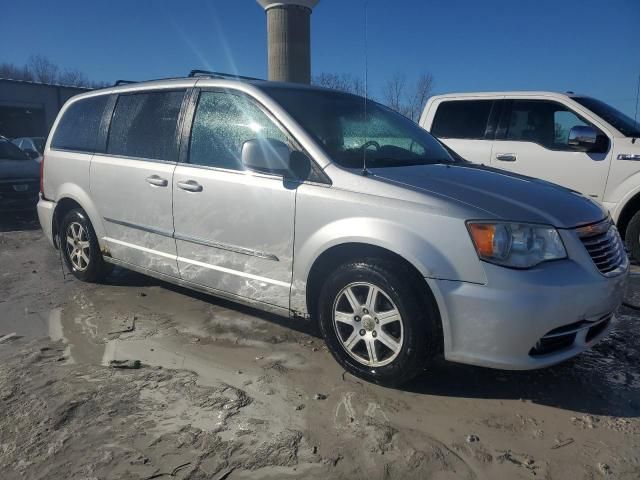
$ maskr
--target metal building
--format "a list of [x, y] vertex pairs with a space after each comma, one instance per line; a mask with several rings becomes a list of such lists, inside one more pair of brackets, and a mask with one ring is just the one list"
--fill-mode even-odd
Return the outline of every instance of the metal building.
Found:
[[48, 84], [29, 81], [6, 79], [0, 79], [0, 135], [11, 138], [20, 137], [46, 137], [59, 111], [67, 99], [75, 95], [90, 90], [85, 88]]

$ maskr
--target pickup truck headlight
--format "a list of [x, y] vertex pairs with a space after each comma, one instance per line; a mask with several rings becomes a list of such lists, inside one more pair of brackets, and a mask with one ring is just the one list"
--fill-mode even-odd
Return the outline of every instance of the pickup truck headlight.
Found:
[[466, 223], [479, 258], [498, 265], [515, 268], [529, 268], [546, 261], [566, 258], [567, 254], [560, 236], [554, 227], [531, 224], [503, 222], [477, 222], [473, 221]]

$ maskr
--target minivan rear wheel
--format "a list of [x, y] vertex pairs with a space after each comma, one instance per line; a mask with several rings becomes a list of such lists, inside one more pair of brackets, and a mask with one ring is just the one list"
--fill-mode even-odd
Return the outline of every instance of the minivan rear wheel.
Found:
[[367, 259], [342, 265], [329, 275], [321, 289], [318, 308], [320, 328], [330, 351], [336, 359], [347, 371], [366, 380], [389, 386], [399, 385], [408, 381], [422, 372], [430, 359], [437, 355], [441, 339], [438, 311], [433, 298], [416, 285], [414, 277], [393, 263], [383, 260]]
[[70, 210], [63, 218], [60, 227], [60, 246], [66, 266], [76, 278], [88, 282], [94, 282], [102, 280], [110, 271], [110, 266], [104, 261], [95, 232], [84, 210], [78, 208]]

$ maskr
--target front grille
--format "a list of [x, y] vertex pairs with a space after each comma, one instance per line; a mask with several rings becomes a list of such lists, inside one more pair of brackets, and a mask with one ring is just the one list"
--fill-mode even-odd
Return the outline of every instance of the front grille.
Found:
[[591, 257], [595, 265], [602, 274], [609, 276], [617, 273], [626, 266], [627, 260], [625, 249], [619, 234], [615, 226], [608, 220], [598, 224], [579, 228], [577, 231], [580, 238], [587, 251]]

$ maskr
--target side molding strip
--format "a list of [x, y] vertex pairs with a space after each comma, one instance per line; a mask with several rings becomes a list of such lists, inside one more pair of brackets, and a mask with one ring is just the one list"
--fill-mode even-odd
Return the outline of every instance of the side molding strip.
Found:
[[211, 242], [200, 238], [188, 236], [146, 226], [113, 219], [104, 216], [105, 221], [122, 226], [160, 235], [166, 237], [223, 250], [229, 251], [235, 253], [266, 259], [266, 260], [279, 261], [279, 258], [275, 255], [243, 247], [215, 242]]
[[170, 238], [173, 238], [173, 232], [168, 231], [164, 230], [161, 230], [146, 226], [113, 219], [112, 218], [104, 217], [104, 220], [108, 222], [122, 226], [131, 228], [147, 232], [156, 234]]
[[272, 254], [267, 253], [238, 246], [207, 241], [199, 238], [187, 236], [180, 234], [174, 234], [174, 239], [219, 249], [230, 251], [236, 253], [263, 258], [268, 260], [279, 261], [278, 257]]

